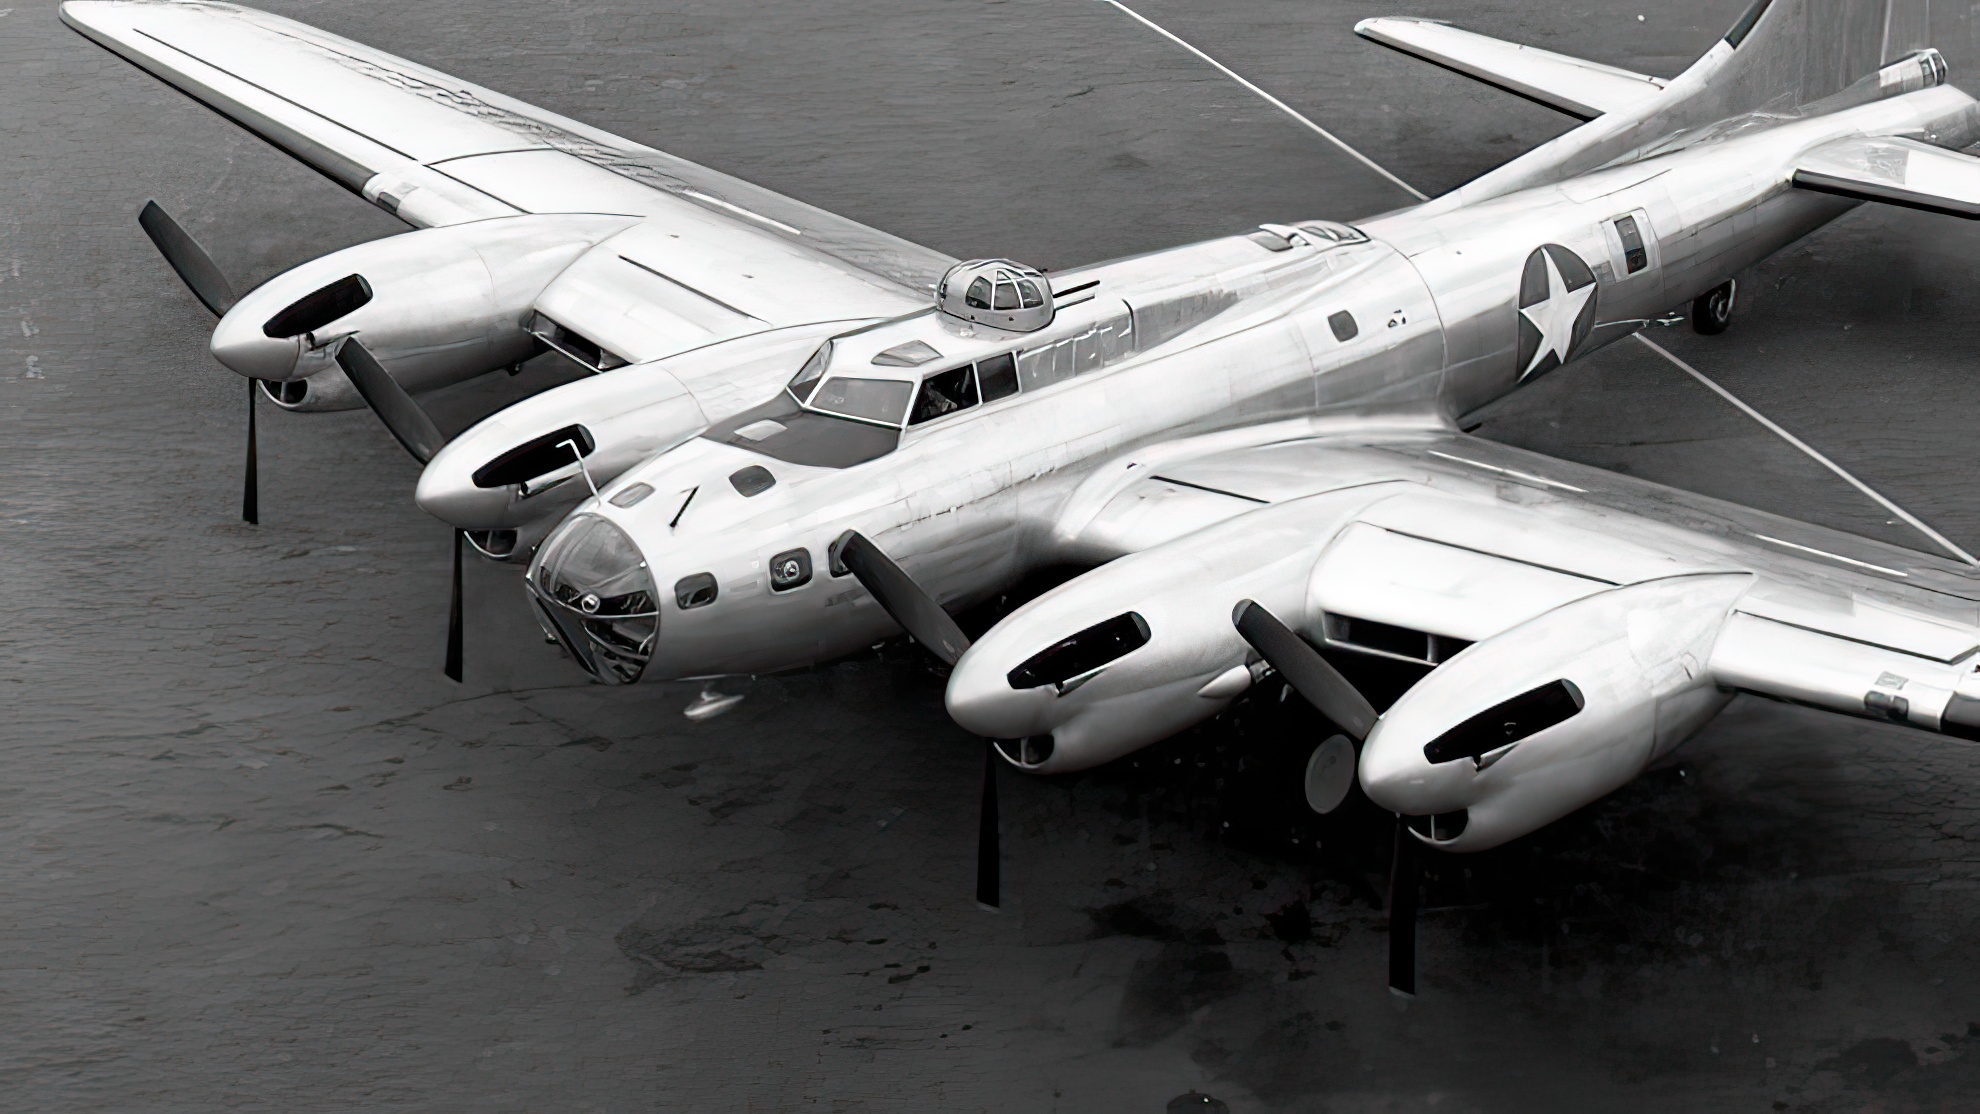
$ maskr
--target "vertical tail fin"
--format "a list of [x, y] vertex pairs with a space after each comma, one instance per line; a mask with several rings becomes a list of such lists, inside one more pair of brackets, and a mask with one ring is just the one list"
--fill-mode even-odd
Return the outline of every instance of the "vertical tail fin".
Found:
[[[1722, 40], [1729, 53], [1706, 73], [1702, 98], [1721, 117], [1756, 111], [1789, 112], [1840, 93], [1895, 60], [1929, 45], [1929, 0], [1755, 0]], [[1717, 46], [1692, 69], [1706, 65], [1719, 50]]]

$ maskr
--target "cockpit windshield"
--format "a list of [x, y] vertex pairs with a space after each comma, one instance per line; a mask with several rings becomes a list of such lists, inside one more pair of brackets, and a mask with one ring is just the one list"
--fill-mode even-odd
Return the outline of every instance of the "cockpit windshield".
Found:
[[807, 401], [810, 393], [824, 374], [829, 363], [832, 350], [832, 342], [828, 340], [813, 354], [789, 384], [787, 388], [795, 399], [801, 403]]
[[813, 395], [808, 403], [811, 408], [838, 415], [895, 426], [899, 426], [906, 413], [916, 385], [907, 381], [836, 376], [827, 380]]

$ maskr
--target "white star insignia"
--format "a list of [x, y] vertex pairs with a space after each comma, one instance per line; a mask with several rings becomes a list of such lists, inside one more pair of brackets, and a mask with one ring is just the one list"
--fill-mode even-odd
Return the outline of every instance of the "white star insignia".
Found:
[[1520, 373], [1520, 380], [1528, 377], [1549, 353], [1553, 353], [1559, 363], [1565, 363], [1573, 343], [1575, 324], [1582, 310], [1595, 292], [1596, 284], [1591, 283], [1573, 292], [1565, 290], [1566, 284], [1551, 254], [1542, 250], [1548, 285], [1548, 294], [1544, 300], [1518, 312], [1541, 333], [1540, 343], [1532, 359]]

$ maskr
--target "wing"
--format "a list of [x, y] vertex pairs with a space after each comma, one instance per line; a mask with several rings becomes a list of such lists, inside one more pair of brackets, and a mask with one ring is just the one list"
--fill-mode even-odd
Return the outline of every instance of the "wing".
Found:
[[[1623, 587], [1709, 574], [1735, 574], [1747, 581], [1719, 630], [1708, 664], [1718, 686], [1958, 733], [1948, 701], [1980, 655], [1980, 577], [1951, 561], [1462, 435], [1407, 430], [1294, 438], [1279, 426], [1236, 448], [1209, 438], [1154, 447], [1094, 475], [1059, 522], [1058, 542], [1085, 561], [1134, 552], [1139, 567], [1172, 546], [1195, 568], [1220, 534], [1231, 539], [1222, 561], [1291, 562], [1303, 570], [1309, 631], [1336, 649], [1434, 665], [1470, 644], [1494, 638], [1570, 603]], [[1268, 544], [1261, 539], [1290, 536], [1277, 523], [1303, 503], [1299, 541]], [[1957, 713], [1980, 725], [1980, 709]], [[1243, 570], [1218, 570], [1242, 581]]]
[[1901, 138], [1852, 137], [1817, 146], [1804, 155], [1792, 175], [1792, 183], [1799, 188], [1972, 219], [1980, 218], [1980, 158], [1913, 140]]
[[714, 307], [772, 323], [789, 317], [789, 305], [821, 304], [887, 317], [920, 303], [952, 258], [734, 178], [394, 56], [281, 17], [229, 4], [148, 0], [69, 0], [60, 7], [62, 19], [77, 31], [228, 117], [352, 191], [420, 228], [526, 213], [610, 213], [643, 217], [655, 237], [673, 239], [660, 277], [694, 292], [762, 290], [714, 298]]
[[1659, 94], [1667, 83], [1662, 79], [1464, 31], [1440, 21], [1414, 18], [1378, 18], [1361, 21], [1354, 30], [1362, 37], [1583, 120], [1633, 107]]

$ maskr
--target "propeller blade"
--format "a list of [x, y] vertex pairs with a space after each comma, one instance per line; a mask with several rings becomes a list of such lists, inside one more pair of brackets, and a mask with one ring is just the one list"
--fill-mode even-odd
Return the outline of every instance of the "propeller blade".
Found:
[[856, 531], [846, 531], [834, 545], [834, 556], [875, 598], [893, 619], [917, 641], [948, 665], [954, 665], [971, 642], [939, 603], [914, 581], [878, 547]]
[[457, 528], [453, 533], [451, 601], [445, 668], [445, 675], [457, 683], [462, 681], [463, 633], [463, 605], [462, 601], [463, 569], [462, 546], [463, 532]]
[[142, 208], [138, 219], [143, 230], [189, 289], [216, 317], [224, 315], [238, 300], [231, 285], [203, 247], [154, 200], [148, 200]]
[[445, 443], [446, 439], [419, 405], [355, 337], [348, 337], [339, 344], [335, 358], [362, 397], [410, 454], [422, 464], [428, 463]]
[[994, 911], [1000, 909], [1001, 877], [1000, 818], [998, 796], [998, 770], [993, 741], [985, 740], [983, 759], [979, 820], [976, 901], [985, 908]]
[[[953, 666], [971, 642], [943, 607], [877, 546], [856, 531], [847, 530], [830, 547], [829, 559], [835, 571], [840, 568], [850, 571], [902, 628], [944, 663]], [[995, 912], [1001, 906], [1001, 858], [997, 760], [993, 741], [985, 739], [980, 794], [977, 858], [976, 901], [984, 908]]]
[[1240, 635], [1304, 698], [1357, 743], [1365, 739], [1377, 719], [1377, 712], [1355, 687], [1318, 653], [1314, 648], [1263, 607], [1250, 600], [1242, 600], [1233, 611], [1233, 622]]
[[1416, 929], [1420, 867], [1415, 839], [1407, 830], [1403, 819], [1399, 814], [1394, 827], [1394, 854], [1389, 896], [1389, 986], [1393, 993], [1412, 998], [1416, 991]]
[[275, 314], [263, 326], [263, 334], [271, 338], [286, 339], [314, 332], [372, 301], [373, 291], [368, 281], [360, 274], [351, 274], [307, 294]]
[[248, 379], [247, 435], [242, 513], [243, 520], [250, 524], [258, 524], [258, 475], [256, 422], [258, 383], [252, 379]]

